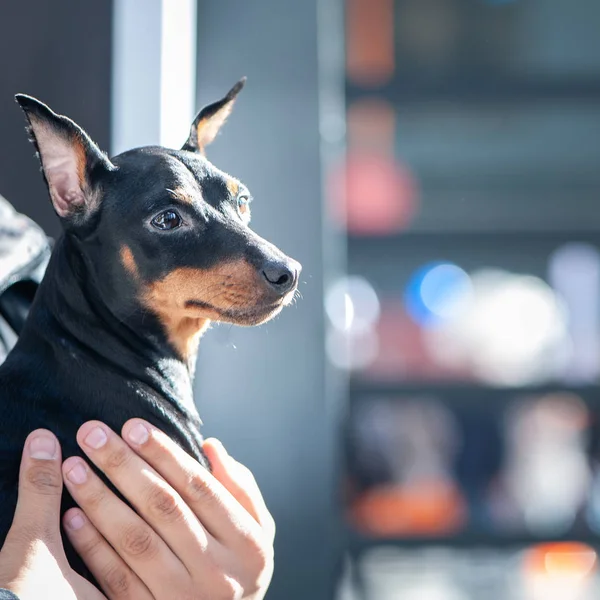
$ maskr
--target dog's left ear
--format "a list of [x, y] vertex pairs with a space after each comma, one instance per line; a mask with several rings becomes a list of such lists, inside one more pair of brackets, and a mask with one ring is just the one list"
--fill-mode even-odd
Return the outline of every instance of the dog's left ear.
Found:
[[245, 76], [232, 88], [224, 98], [203, 108], [196, 117], [192, 125], [188, 139], [181, 149], [194, 152], [205, 153], [205, 147], [214, 140], [219, 130], [229, 116], [231, 112], [237, 96], [244, 86], [246, 79]]
[[53, 206], [59, 217], [67, 222], [80, 223], [99, 207], [100, 194], [91, 177], [102, 171], [114, 170], [114, 166], [80, 127], [67, 117], [54, 113], [49, 107], [36, 99], [26, 95], [19, 94], [14, 97], [24, 111], [27, 118], [32, 139], [37, 149]]

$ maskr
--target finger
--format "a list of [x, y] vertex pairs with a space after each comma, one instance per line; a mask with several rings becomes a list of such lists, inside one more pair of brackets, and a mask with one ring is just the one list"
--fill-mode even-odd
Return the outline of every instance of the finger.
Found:
[[151, 593], [141, 580], [116, 552], [88, 519], [80, 509], [74, 508], [66, 512], [63, 518], [64, 528], [68, 538], [110, 600], [116, 600], [124, 598], [134, 598], [142, 600], [152, 600]]
[[7, 541], [18, 536], [21, 540], [25, 535], [31, 539], [41, 539], [56, 550], [63, 548], [60, 542], [60, 507], [62, 490], [61, 457], [60, 446], [55, 436], [49, 431], [40, 429], [31, 433], [26, 440], [20, 468], [18, 499], [13, 523], [7, 537]]
[[123, 438], [178, 492], [203, 525], [215, 538], [224, 543], [234, 542], [238, 540], [256, 540], [263, 537], [260, 528], [224, 486], [206, 469], [161, 431], [141, 419], [132, 419], [123, 426]]
[[111, 491], [80, 457], [70, 457], [63, 464], [63, 475], [66, 486], [76, 502], [99, 532], [138, 576], [143, 580], [154, 596], [167, 597], [178, 588], [177, 581], [185, 581], [189, 573], [171, 550], [149, 525]]
[[177, 492], [150, 466], [139, 456], [116, 434], [108, 426], [96, 421], [90, 421], [82, 426], [77, 435], [80, 446], [97, 467], [103, 471], [108, 478], [168, 545], [179, 559], [189, 568], [197, 569], [197, 564], [200, 555], [207, 551], [209, 543], [215, 541], [202, 526], [192, 511]]
[[272, 516], [268, 510], [255, 478], [250, 470], [230, 456], [220, 441], [210, 437], [203, 443], [203, 448], [211, 464], [213, 474], [236, 499], [253, 517], [261, 526], [272, 542], [275, 536], [275, 523]]

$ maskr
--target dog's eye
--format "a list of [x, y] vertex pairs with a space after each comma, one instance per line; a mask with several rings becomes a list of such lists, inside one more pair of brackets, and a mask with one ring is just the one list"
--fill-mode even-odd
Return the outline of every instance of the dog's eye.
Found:
[[173, 210], [167, 210], [160, 214], [155, 217], [151, 222], [154, 227], [161, 230], [171, 230], [176, 228], [180, 226], [182, 221], [181, 218], [177, 212]]
[[249, 208], [250, 199], [248, 195], [240, 195], [237, 200], [238, 208], [241, 214], [245, 214], [248, 210]]

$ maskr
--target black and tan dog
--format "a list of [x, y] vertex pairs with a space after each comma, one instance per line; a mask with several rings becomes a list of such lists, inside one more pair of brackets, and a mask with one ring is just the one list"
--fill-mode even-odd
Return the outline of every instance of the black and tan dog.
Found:
[[[226, 119], [245, 80], [241, 81], [221, 100], [204, 108], [194, 121], [188, 140], [179, 151], [156, 146], [134, 149], [109, 160], [78, 125], [29, 96], [16, 96], [29, 121], [29, 130], [38, 151], [50, 197], [65, 231], [56, 246], [18, 343], [0, 369], [0, 542], [5, 538], [14, 513], [20, 458], [25, 438], [34, 428], [48, 428], [58, 436], [65, 456], [80, 454], [75, 435], [82, 422], [98, 418], [118, 432], [130, 417], [142, 417], [161, 428], [203, 464], [201, 422], [193, 402], [192, 379], [199, 338], [212, 320], [251, 326], [267, 321], [293, 299], [301, 266], [249, 229], [251, 194], [242, 183], [211, 165], [203, 153]], [[71, 565], [85, 575], [89, 575], [65, 539]], [[73, 505], [65, 493], [63, 508]]]

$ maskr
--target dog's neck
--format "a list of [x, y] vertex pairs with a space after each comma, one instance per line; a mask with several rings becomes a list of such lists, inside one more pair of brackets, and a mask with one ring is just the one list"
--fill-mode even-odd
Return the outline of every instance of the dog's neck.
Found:
[[55, 337], [58, 330], [61, 344], [57, 346], [55, 339], [49, 340], [55, 347], [63, 348], [66, 354], [74, 351], [113, 369], [129, 380], [140, 381], [176, 405], [194, 411], [192, 388], [195, 359], [200, 336], [192, 342], [187, 360], [182, 360], [169, 342], [157, 317], [147, 311], [133, 310], [128, 315], [116, 315], [103, 300], [96, 282], [75, 242], [67, 236], [62, 236], [57, 242], [45, 275], [32, 305], [29, 317], [21, 337], [23, 341], [34, 336], [46, 338]]

